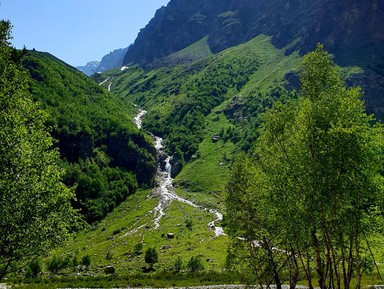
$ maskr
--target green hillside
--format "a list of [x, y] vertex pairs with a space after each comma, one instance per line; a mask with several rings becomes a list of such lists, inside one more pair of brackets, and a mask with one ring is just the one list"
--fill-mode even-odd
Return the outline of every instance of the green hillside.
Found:
[[[94, 261], [90, 271], [101, 272], [105, 266], [112, 264], [118, 272], [140, 272], [145, 265], [143, 254], [135, 253], [135, 245], [143, 244], [142, 252], [151, 247], [155, 247], [159, 253], [159, 262], [155, 267], [157, 271], [172, 270], [177, 256], [181, 257], [185, 265], [192, 256], [201, 256], [207, 270], [219, 270], [225, 267], [227, 236], [216, 237], [207, 224], [216, 217], [207, 211], [212, 208], [225, 213], [225, 208], [223, 204], [225, 186], [233, 159], [238, 152], [248, 150], [257, 137], [256, 129], [261, 121], [260, 114], [278, 98], [295, 97], [296, 93], [287, 90], [296, 84], [288, 82], [287, 77], [297, 74], [300, 68], [301, 58], [295, 53], [286, 56], [286, 49], [276, 49], [271, 45], [269, 37], [260, 36], [247, 43], [194, 62], [174, 65], [151, 70], [135, 67], [124, 70], [116, 70], [95, 76], [100, 82], [108, 78], [112, 83], [111, 88], [113, 93], [128, 103], [136, 103], [148, 111], [144, 119], [144, 129], [165, 138], [166, 148], [183, 167], [174, 180], [174, 187], [178, 195], [206, 210], [197, 209], [175, 200], [166, 208], [159, 229], [154, 226], [154, 208], [158, 201], [155, 191], [140, 191], [91, 230], [80, 235], [77, 240], [57, 254], [78, 252], [80, 256], [90, 254]], [[192, 221], [194, 229], [190, 230], [185, 225], [188, 220]], [[165, 237], [168, 232], [175, 233], [175, 239], [169, 239]], [[357, 68], [345, 70], [349, 73], [358, 72]], [[136, 209], [133, 213], [129, 208], [136, 203]], [[105, 257], [109, 252], [113, 257], [109, 260]], [[225, 222], [215, 224], [225, 226]]]
[[[148, 111], [144, 119], [144, 129], [165, 137], [167, 150], [176, 156], [176, 162], [181, 162], [184, 166], [174, 181], [176, 193], [181, 197], [194, 203], [198, 208], [174, 200], [165, 210], [158, 229], [154, 223], [154, 209], [158, 202], [156, 190], [140, 190], [89, 231], [81, 233], [73, 243], [55, 253], [60, 256], [78, 254], [79, 258], [88, 255], [92, 256], [92, 263], [89, 270], [94, 273], [102, 273], [104, 268], [109, 265], [114, 266], [118, 273], [141, 272], [145, 264], [143, 251], [154, 246], [159, 253], [159, 261], [155, 266], [156, 271], [168, 270], [172, 271], [177, 257], [180, 256], [185, 267], [192, 256], [200, 256], [206, 270], [220, 271], [225, 268], [228, 238], [224, 236], [216, 236], [207, 224], [216, 218], [209, 210], [214, 209], [224, 213], [224, 189], [232, 161], [237, 152], [248, 149], [256, 137], [255, 130], [259, 121], [259, 115], [275, 98], [287, 96], [285, 73], [297, 71], [301, 59], [294, 53], [286, 57], [284, 49], [278, 50], [271, 45], [268, 37], [261, 36], [245, 44], [195, 62], [151, 70], [133, 67], [124, 71], [116, 70], [96, 76], [100, 82], [104, 79], [110, 78], [112, 92], [127, 103], [137, 103]], [[135, 252], [136, 244], [143, 244], [142, 253]], [[167, 233], [175, 233], [175, 239], [167, 239]], [[225, 226], [225, 222], [217, 222], [215, 226]], [[189, 221], [193, 224], [190, 228], [186, 225]]]
[[138, 130], [132, 120], [136, 110], [134, 106], [110, 93], [80, 72], [48, 54], [31, 51], [23, 59], [23, 65], [29, 72], [32, 78], [30, 85], [30, 91], [35, 100], [39, 101], [49, 114], [47, 125], [51, 128], [53, 137], [58, 140], [57, 145], [67, 171], [65, 181], [67, 185], [77, 185], [76, 192], [77, 201], [74, 206], [81, 209], [86, 219], [90, 222], [102, 219], [111, 210], [136, 191], [138, 185], [151, 186], [156, 168], [155, 153], [151, 139]]
[[[175, 154], [181, 164], [190, 163], [189, 167], [203, 161], [205, 147], [214, 145], [218, 146], [233, 147], [229, 149], [213, 149], [218, 156], [218, 164], [225, 154], [230, 155], [232, 150], [239, 149], [248, 150], [256, 138], [255, 129], [259, 121], [259, 115], [274, 99], [288, 94], [285, 88], [288, 82], [285, 78], [286, 73], [298, 72], [299, 58], [295, 53], [285, 56], [286, 49], [278, 50], [271, 45], [269, 37], [260, 36], [247, 43], [227, 50], [215, 55], [211, 55], [193, 62], [149, 70], [143, 68], [133, 67], [123, 71], [111, 71], [105, 75], [97, 75], [100, 79], [109, 77], [113, 79], [111, 88], [113, 92], [121, 98], [139, 105], [148, 111], [144, 121], [144, 128], [155, 134], [165, 138], [167, 149], [171, 154]], [[202, 49], [206, 49], [201, 44], [203, 40], [183, 50], [183, 54], [187, 54], [190, 48], [192, 54], [196, 55], [195, 49], [199, 44]], [[214, 182], [208, 181], [209, 185], [214, 187], [223, 182], [223, 175]], [[211, 138], [216, 135], [220, 137], [220, 142], [213, 144]], [[189, 173], [189, 178], [194, 178]]]

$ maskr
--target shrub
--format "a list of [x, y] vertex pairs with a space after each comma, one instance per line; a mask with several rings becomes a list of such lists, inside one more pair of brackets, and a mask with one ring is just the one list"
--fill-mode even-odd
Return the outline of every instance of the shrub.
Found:
[[158, 262], [158, 254], [155, 248], [148, 248], [145, 253], [145, 262], [150, 265], [150, 269], [153, 269], [153, 265]]
[[106, 253], [106, 260], [112, 260], [113, 258], [113, 252], [110, 250], [109, 249]]
[[135, 245], [134, 248], [134, 254], [136, 255], [138, 255], [142, 254], [143, 246], [143, 244], [141, 243], [139, 243]]
[[193, 228], [193, 221], [190, 219], [189, 219], [185, 220], [185, 222], [186, 228], [190, 230], [191, 232]]
[[183, 264], [182, 260], [180, 256], [179, 255], [174, 264], [174, 270], [176, 273], [180, 272], [183, 268]]
[[91, 259], [90, 255], [86, 255], [82, 257], [82, 263], [81, 261], [82, 265], [83, 265], [87, 267], [89, 267], [91, 263]]
[[188, 270], [191, 272], [195, 272], [202, 271], [204, 270], [204, 266], [200, 258], [201, 257], [196, 256], [192, 256], [187, 265]]
[[42, 271], [42, 267], [41, 262], [39, 259], [34, 259], [28, 266], [26, 269], [26, 277], [29, 278], [36, 278], [38, 274]]

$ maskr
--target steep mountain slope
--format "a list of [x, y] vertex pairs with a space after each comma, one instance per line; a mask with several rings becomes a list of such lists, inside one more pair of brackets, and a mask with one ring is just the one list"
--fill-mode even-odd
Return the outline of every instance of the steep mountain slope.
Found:
[[297, 50], [301, 55], [315, 48], [316, 44], [321, 42], [330, 53], [334, 54], [336, 63], [343, 66], [352, 66], [356, 65], [364, 69], [364, 73], [352, 80], [354, 84], [360, 84], [366, 93], [368, 111], [380, 117], [384, 116], [384, 24], [382, 20], [384, 16], [384, 2], [376, 0], [345, 0], [341, 1], [323, 0], [312, 1], [308, 0], [278, 0], [274, 1], [260, 0], [199, 0], [195, 1], [181, 0], [172, 0], [167, 6], [158, 10], [155, 16], [150, 22], [139, 34], [135, 42], [129, 49], [124, 59], [124, 64], [136, 63], [143, 66], [148, 65], [184, 48], [207, 36], [210, 50], [215, 53], [236, 45], [247, 42], [258, 35], [263, 34], [271, 36], [272, 42], [277, 48], [281, 48], [295, 41], [296, 45], [292, 47], [287, 53]]
[[355, 0], [332, 1], [328, 0], [311, 1], [307, 0], [278, 0], [274, 1], [260, 0], [199, 0], [195, 1], [181, 0], [172, 0], [167, 7], [161, 8], [147, 26], [140, 33], [134, 44], [130, 47], [124, 59], [124, 64], [130, 63], [147, 64], [184, 48], [204, 37], [209, 35], [209, 46], [214, 53], [250, 40], [260, 34], [272, 35], [272, 43], [280, 48], [300, 37], [297, 47], [302, 53], [312, 49], [318, 42], [322, 42], [328, 50], [336, 55], [336, 60], [341, 64], [352, 64], [366, 63], [360, 52], [369, 53], [371, 57], [382, 59], [381, 49], [384, 39], [384, 24], [382, 20], [384, 13], [384, 5], [382, 1], [374, 0], [361, 1]]
[[129, 48], [121, 48], [113, 51], [103, 57], [101, 61], [93, 61], [89, 62], [84, 66], [80, 66], [76, 67], [77, 69], [81, 71], [88, 76], [90, 76], [96, 73], [100, 73], [105, 71], [108, 70], [122, 66], [123, 60], [124, 57], [128, 49]]
[[122, 66], [124, 57], [128, 49], [129, 48], [121, 48], [113, 51], [103, 57], [95, 72], [98, 73], [115, 68]]
[[97, 72], [97, 67], [99, 66], [100, 62], [98, 61], [91, 61], [86, 64], [87, 65], [81, 66], [77, 66], [76, 69], [80, 70], [82, 72], [88, 76], [89, 76]]
[[48, 54], [36, 52], [30, 52], [23, 58], [23, 65], [29, 71], [32, 78], [30, 85], [31, 94], [38, 100], [49, 113], [48, 126], [52, 127], [52, 136], [58, 140], [57, 146], [67, 169], [66, 184], [71, 185], [77, 183], [76, 193], [78, 201], [75, 205], [82, 209], [87, 220], [92, 222], [103, 217], [129, 195], [135, 192], [137, 184], [151, 187], [156, 169], [155, 152], [150, 138], [138, 131], [132, 120], [136, 109], [130, 104], [109, 93], [79, 71]]

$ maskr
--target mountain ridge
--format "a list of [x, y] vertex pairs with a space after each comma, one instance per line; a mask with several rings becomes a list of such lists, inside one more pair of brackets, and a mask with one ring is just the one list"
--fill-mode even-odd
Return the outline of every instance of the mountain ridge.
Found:
[[123, 65], [137, 64], [150, 69], [166, 63], [164, 59], [182, 50], [205, 37], [212, 53], [217, 53], [246, 42], [261, 34], [270, 36], [272, 44], [279, 49], [294, 43], [286, 52], [287, 54], [297, 51], [302, 55], [314, 49], [318, 43], [322, 43], [327, 51], [334, 55], [334, 61], [341, 66], [359, 66], [365, 72], [348, 81], [353, 85], [361, 85], [365, 94], [366, 105], [369, 113], [374, 113], [381, 119], [384, 115], [384, 24], [382, 20], [384, 16], [384, 2], [376, 0], [359, 1], [355, 0], [345, 0], [341, 1], [321, 0], [314, 1], [302, 0], [277, 1], [257, 0], [198, 0], [193, 2], [186, 0], [171, 0], [167, 6], [159, 9], [152, 20], [140, 32], [136, 40], [128, 49], [123, 61]]
[[328, 51], [336, 55], [336, 61], [341, 65], [359, 64], [359, 57], [355, 56], [362, 49], [371, 48], [371, 57], [381, 57], [378, 46], [382, 47], [384, 40], [384, 25], [381, 20], [384, 13], [384, 4], [376, 0], [368, 0], [363, 2], [355, 0], [347, 0], [336, 2], [328, 0], [309, 1], [305, 0], [276, 1], [256, 0], [199, 0], [191, 2], [187, 0], [171, 0], [167, 6], [159, 9], [145, 28], [141, 30], [133, 45], [128, 50], [124, 58], [123, 64], [135, 63], [141, 65], [148, 64], [186, 47], [208, 35], [211, 51], [216, 53], [225, 49], [248, 41], [260, 34], [272, 35], [272, 43], [279, 49], [296, 39], [300, 38], [295, 48], [300, 50], [302, 55], [314, 48], [318, 42], [323, 43]]
[[102, 73], [102, 72], [122, 66], [124, 56], [128, 49], [128, 47], [126, 48], [122, 48], [116, 49], [103, 57], [100, 61], [91, 61], [86, 64], [87, 65], [81, 66], [77, 66], [76, 68], [81, 71], [88, 76], [90, 76], [96, 73]]

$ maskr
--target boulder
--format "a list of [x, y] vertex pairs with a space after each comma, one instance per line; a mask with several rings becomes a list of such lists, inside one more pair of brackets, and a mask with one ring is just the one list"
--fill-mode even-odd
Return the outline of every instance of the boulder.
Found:
[[119, 234], [123, 231], [120, 229], [113, 231], [113, 235]]
[[167, 239], [174, 239], [175, 236], [174, 233], [167, 233]]
[[172, 167], [171, 172], [171, 177], [174, 178], [180, 173], [183, 167], [183, 165], [181, 161], [177, 161]]
[[161, 250], [172, 249], [172, 246], [168, 245], [163, 245], [161, 248]]
[[104, 273], [107, 274], [114, 274], [115, 272], [115, 268], [112, 266], [108, 266], [104, 268]]
[[221, 137], [220, 135], [216, 135], [212, 136], [211, 140], [212, 138], [212, 142], [214, 142], [214, 143], [219, 141]]

